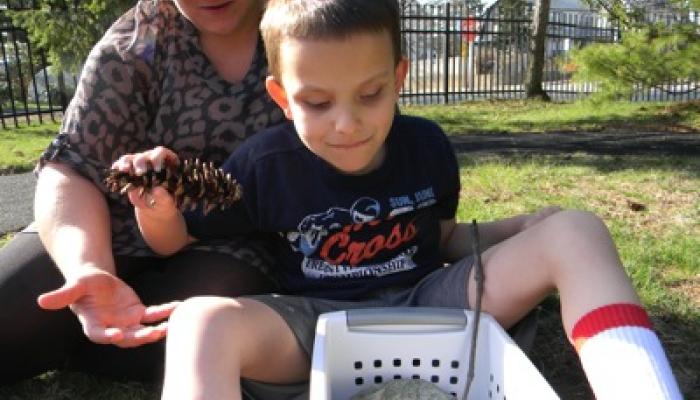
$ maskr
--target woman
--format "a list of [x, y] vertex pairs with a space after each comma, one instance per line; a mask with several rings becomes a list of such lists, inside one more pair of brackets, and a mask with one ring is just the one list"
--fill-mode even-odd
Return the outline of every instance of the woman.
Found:
[[[0, 383], [8, 383], [56, 368], [68, 368], [138, 379], [158, 379], [163, 361], [162, 339], [166, 329], [158, 324], [174, 306], [168, 302], [202, 294], [230, 296], [274, 290], [274, 282], [265, 275], [266, 257], [257, 243], [244, 237], [234, 242], [204, 243], [168, 258], [156, 258], [139, 236], [130, 206], [124, 197], [106, 193], [101, 182], [104, 170], [121, 154], [133, 153], [161, 145], [173, 150], [184, 159], [197, 157], [219, 163], [242, 141], [256, 131], [282, 120], [282, 114], [265, 93], [264, 82], [267, 66], [257, 28], [265, 2], [254, 0], [141, 0], [112, 26], [89, 55], [75, 96], [66, 112], [61, 131], [40, 159], [35, 200], [36, 229], [23, 231], [0, 251], [0, 301], [4, 306], [0, 318]], [[167, 304], [148, 308], [143, 304]], [[134, 164], [136, 170], [145, 166]]]

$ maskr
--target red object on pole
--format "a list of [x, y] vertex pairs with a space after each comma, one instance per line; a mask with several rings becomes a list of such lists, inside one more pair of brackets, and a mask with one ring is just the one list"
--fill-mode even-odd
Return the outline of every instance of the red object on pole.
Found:
[[472, 16], [468, 16], [465, 20], [464, 18], [461, 23], [462, 27], [462, 35], [464, 40], [470, 43], [476, 39], [477, 33], [477, 22], [476, 17]]

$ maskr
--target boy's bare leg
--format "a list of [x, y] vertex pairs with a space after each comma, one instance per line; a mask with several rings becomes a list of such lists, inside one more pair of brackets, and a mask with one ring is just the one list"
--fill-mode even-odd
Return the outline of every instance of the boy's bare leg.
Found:
[[[561, 299], [562, 319], [566, 332], [570, 335], [574, 324], [587, 312], [600, 306], [613, 303], [626, 303], [639, 304], [639, 300], [626, 273], [623, 268], [614, 244], [604, 223], [596, 216], [587, 212], [569, 210], [555, 213], [528, 229], [486, 250], [482, 257], [486, 275], [484, 295], [482, 302], [483, 309], [492, 315], [505, 327], [509, 327], [525, 315], [550, 293], [558, 289]], [[469, 285], [470, 305], [475, 304], [476, 285], [472, 275]]]
[[162, 399], [241, 399], [240, 378], [245, 377], [259, 381], [282, 384], [300, 382], [308, 379], [310, 366], [308, 357], [302, 350], [290, 328], [278, 314], [264, 304], [248, 299], [234, 299], [215, 297], [199, 297], [186, 300], [171, 316], [167, 335], [165, 378]]
[[[562, 211], [549, 216], [530, 228], [485, 251], [483, 257], [486, 278], [482, 307], [507, 328], [522, 317], [549, 293], [556, 289], [560, 294], [562, 321], [568, 337], [577, 350], [582, 365], [597, 400], [629, 398], [640, 399], [682, 399], [681, 394], [660, 341], [653, 331], [651, 324], [622, 265], [608, 230], [600, 219], [590, 213], [578, 211]], [[476, 285], [472, 277], [469, 283], [470, 304], [475, 304]]]

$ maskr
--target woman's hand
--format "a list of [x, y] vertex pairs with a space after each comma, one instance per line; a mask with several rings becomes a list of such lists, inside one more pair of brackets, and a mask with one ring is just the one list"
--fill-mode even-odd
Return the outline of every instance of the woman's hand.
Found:
[[167, 319], [179, 302], [174, 302], [158, 306], [145, 307], [133, 290], [121, 280], [113, 275], [96, 268], [85, 268], [81, 274], [68, 279], [62, 287], [39, 296], [38, 303], [43, 309], [56, 310], [69, 306], [79, 319], [85, 335], [93, 342], [101, 344], [112, 344], [122, 347], [133, 347], [157, 341], [163, 338], [167, 332], [167, 322], [161, 322]]
[[116, 169], [122, 172], [132, 172], [139, 176], [151, 169], [156, 171], [160, 171], [168, 165], [178, 165], [180, 161], [176, 153], [169, 149], [162, 146], [159, 146], [152, 149], [140, 153], [128, 154], [122, 156], [112, 164], [112, 169]]

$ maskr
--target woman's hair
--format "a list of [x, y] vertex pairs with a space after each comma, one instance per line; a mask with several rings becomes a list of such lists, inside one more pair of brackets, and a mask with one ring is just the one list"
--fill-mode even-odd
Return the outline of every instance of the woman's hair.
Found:
[[395, 62], [398, 63], [401, 58], [401, 44], [399, 14], [399, 8], [396, 0], [269, 0], [261, 24], [261, 30], [266, 49], [270, 73], [275, 77], [279, 77], [280, 69], [279, 55], [282, 42], [287, 39], [339, 39], [346, 38], [359, 33], [373, 33], [388, 32], [391, 37]]

